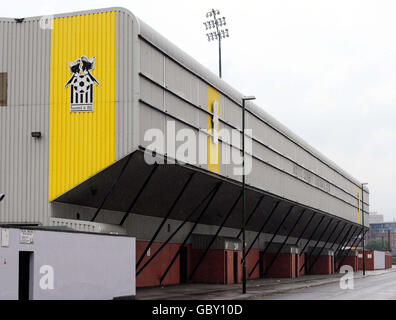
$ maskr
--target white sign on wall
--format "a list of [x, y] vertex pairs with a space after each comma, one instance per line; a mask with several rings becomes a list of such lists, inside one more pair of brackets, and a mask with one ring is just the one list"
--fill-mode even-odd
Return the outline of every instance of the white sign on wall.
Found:
[[33, 230], [21, 230], [20, 233], [20, 243], [23, 244], [33, 244], [34, 234]]
[[213, 130], [213, 144], [216, 144], [217, 146], [219, 139], [219, 134], [218, 130], [219, 126], [219, 103], [216, 99], [213, 104], [213, 116], [212, 120]]
[[9, 247], [9, 239], [10, 235], [9, 234], [9, 229], [1, 229], [1, 247]]

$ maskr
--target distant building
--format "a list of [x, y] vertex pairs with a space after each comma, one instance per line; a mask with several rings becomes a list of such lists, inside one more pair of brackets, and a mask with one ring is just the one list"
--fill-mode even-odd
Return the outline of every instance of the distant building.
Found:
[[391, 249], [396, 249], [396, 222], [371, 223], [371, 219], [370, 222], [370, 227], [369, 232], [366, 238], [367, 243], [372, 240], [379, 239], [385, 243], [388, 239], [388, 231], [390, 231], [390, 239]]
[[383, 222], [381, 223], [370, 223], [370, 229], [371, 229], [373, 233], [388, 233], [388, 231], [389, 229], [391, 233], [396, 233], [396, 222]]
[[380, 215], [376, 213], [370, 213], [369, 218], [369, 223], [372, 224], [383, 223], [384, 221], [384, 216], [382, 215]]

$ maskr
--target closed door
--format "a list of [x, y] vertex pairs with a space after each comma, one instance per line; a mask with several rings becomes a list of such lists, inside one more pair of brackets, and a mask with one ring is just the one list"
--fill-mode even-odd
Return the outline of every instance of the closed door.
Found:
[[31, 276], [31, 263], [33, 254], [34, 253], [30, 252], [21, 251], [20, 253], [19, 251], [19, 263], [18, 292], [18, 299], [23, 301], [28, 300], [30, 299], [31, 285], [32, 281]]
[[264, 266], [265, 261], [264, 256], [264, 252], [260, 252], [259, 255], [259, 274], [260, 278], [264, 278], [265, 272], [265, 264]]
[[225, 284], [228, 284], [228, 252], [225, 252], [224, 257], [224, 262], [225, 278]]
[[180, 250], [180, 283], [186, 283], [187, 281], [187, 247], [182, 247]]
[[234, 259], [233, 257], [234, 261], [233, 262], [234, 270], [234, 283], [237, 284], [238, 282], [238, 252], [234, 252], [234, 257], [233, 255]]

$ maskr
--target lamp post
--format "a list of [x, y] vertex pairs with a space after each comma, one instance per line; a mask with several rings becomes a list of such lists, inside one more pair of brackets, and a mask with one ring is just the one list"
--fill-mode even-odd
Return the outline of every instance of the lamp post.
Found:
[[242, 195], [243, 201], [243, 206], [242, 213], [243, 217], [242, 220], [243, 246], [242, 258], [243, 280], [243, 294], [246, 294], [246, 284], [247, 280], [246, 275], [246, 236], [245, 232], [246, 216], [246, 184], [245, 161], [245, 107], [246, 101], [253, 100], [257, 99], [253, 96], [247, 96], [242, 98], [242, 135], [243, 169], [243, 197]]
[[218, 18], [218, 14], [219, 16], [221, 11], [213, 9], [211, 11], [206, 14], [206, 18], [211, 18], [214, 20], [209, 20], [203, 23], [205, 25], [206, 29], [206, 30], [215, 29], [217, 29], [213, 32], [210, 32], [206, 34], [209, 42], [211, 41], [218, 40], [219, 48], [219, 77], [222, 78], [221, 47], [221, 40], [229, 37], [229, 33], [228, 29], [221, 29], [221, 27], [226, 26], [226, 22], [225, 17]]
[[364, 201], [364, 186], [369, 184], [367, 183], [362, 183], [362, 219], [363, 229], [362, 233], [363, 239], [362, 238], [363, 244], [363, 261], [362, 265], [363, 269], [363, 275], [364, 277], [366, 273], [365, 260], [365, 224]]

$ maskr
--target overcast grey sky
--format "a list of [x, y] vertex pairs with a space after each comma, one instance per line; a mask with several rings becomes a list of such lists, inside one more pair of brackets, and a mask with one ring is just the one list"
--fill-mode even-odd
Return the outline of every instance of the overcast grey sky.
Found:
[[23, 17], [115, 6], [121, 6], [127, 8], [201, 63], [217, 74], [217, 46], [207, 42], [203, 23], [206, 12], [213, 8], [218, 9], [227, 17], [231, 37], [223, 42], [223, 78], [246, 95], [256, 95], [258, 104], [308, 142], [362, 182], [368, 182], [371, 194], [371, 210], [385, 215], [386, 220], [393, 220], [396, 216], [393, 202], [396, 171], [396, 129], [394, 124], [396, 119], [396, 1], [364, 1], [312, 0], [208, 1], [166, 0], [119, 1], [79, 0], [58, 1], [48, 0], [22, 1], [15, 0], [3, 3], [1, 15], [7, 17]]

